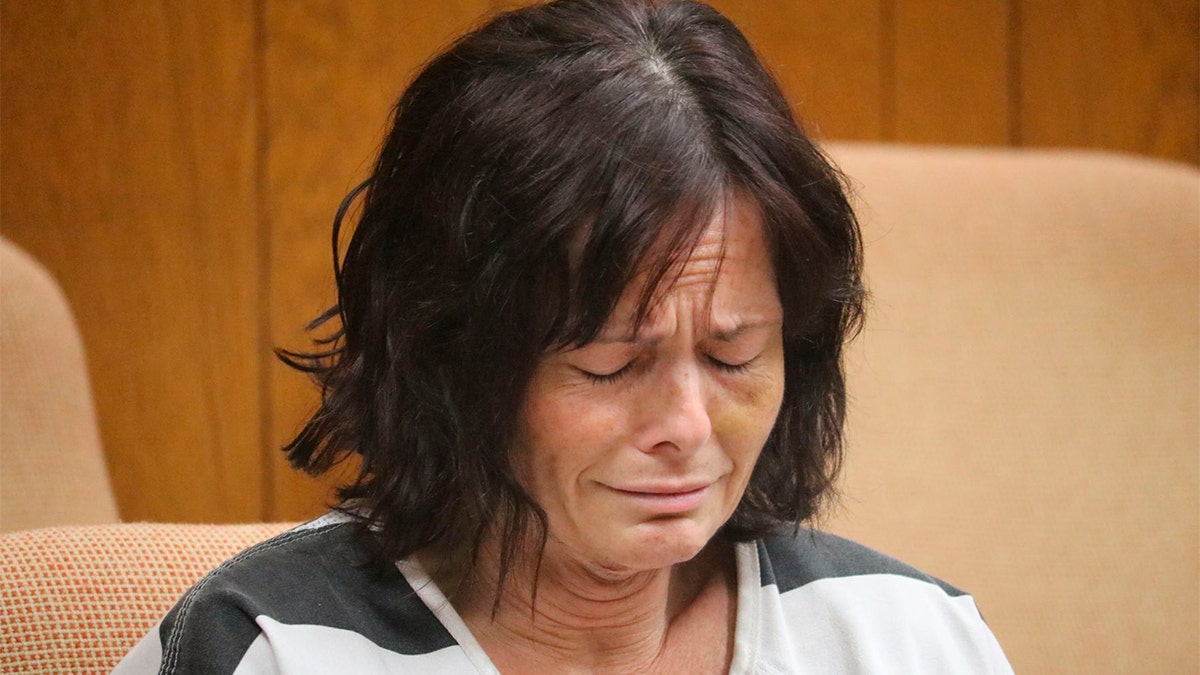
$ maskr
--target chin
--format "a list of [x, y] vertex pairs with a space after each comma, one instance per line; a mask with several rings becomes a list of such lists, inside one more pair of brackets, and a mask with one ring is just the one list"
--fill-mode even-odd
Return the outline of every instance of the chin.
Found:
[[620, 552], [622, 560], [618, 562], [627, 567], [644, 570], [664, 568], [687, 562], [699, 554], [708, 544], [715, 535], [717, 527], [696, 522], [689, 518], [651, 520], [633, 527], [627, 538], [627, 542]]

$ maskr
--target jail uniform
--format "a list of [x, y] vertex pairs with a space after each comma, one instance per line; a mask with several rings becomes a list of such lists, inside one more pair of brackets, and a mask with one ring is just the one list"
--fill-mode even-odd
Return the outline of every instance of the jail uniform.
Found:
[[[231, 673], [237, 675], [325, 675], [330, 673], [432, 675], [499, 673], [449, 602], [414, 558], [389, 565], [372, 557], [347, 516], [332, 513], [245, 550], [203, 577], [117, 667], [115, 674]], [[736, 545], [737, 597], [734, 649], [730, 674], [844, 673], [1012, 673], [1006, 658], [969, 595], [882, 554], [831, 534], [804, 529]]]

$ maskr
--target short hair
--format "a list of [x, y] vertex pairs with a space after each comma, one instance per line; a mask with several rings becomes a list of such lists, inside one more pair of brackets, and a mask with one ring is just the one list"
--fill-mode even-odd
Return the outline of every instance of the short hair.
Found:
[[[397, 560], [430, 545], [452, 546], [474, 558], [492, 527], [500, 527], [502, 576], [530, 532], [547, 541], [546, 515], [519, 481], [509, 456], [528, 383], [546, 352], [593, 340], [636, 275], [650, 279], [636, 316], [642, 320], [720, 207], [734, 193], [750, 198], [760, 210], [784, 314], [785, 385], [781, 410], [740, 503], [718, 535], [737, 542], [813, 517], [831, 492], [841, 460], [846, 397], [841, 356], [844, 342], [858, 329], [863, 311], [860, 234], [841, 175], [801, 130], [785, 98], [740, 31], [710, 6], [689, 0], [560, 0], [498, 15], [425, 64], [397, 102], [392, 123], [370, 178], [344, 201], [333, 227], [337, 304], [309, 325], [311, 329], [339, 320], [313, 353], [278, 352], [286, 362], [313, 375], [323, 389], [321, 405], [285, 450], [293, 466], [318, 475], [353, 454], [360, 458], [359, 474], [340, 488], [339, 496], [375, 534], [382, 554]], [[338, 228], [360, 189], [361, 213], [339, 267]]]

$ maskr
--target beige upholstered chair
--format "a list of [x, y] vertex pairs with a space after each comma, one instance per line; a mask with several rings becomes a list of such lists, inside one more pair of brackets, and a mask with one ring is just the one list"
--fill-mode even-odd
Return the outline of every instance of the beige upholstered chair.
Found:
[[1194, 167], [1097, 152], [979, 150], [846, 145], [835, 148], [835, 159], [859, 186], [869, 283], [874, 296], [866, 330], [850, 353], [849, 443], [843, 508], [829, 526], [918, 565], [973, 593], [1018, 673], [1200, 673], [1200, 173]]
[[0, 674], [54, 673], [71, 674], [108, 673], [192, 584], [211, 569], [240, 550], [286, 529], [287, 524], [223, 525], [189, 525], [140, 523], [49, 528], [0, 534]]
[[103, 458], [80, 335], [62, 290], [38, 262], [7, 240], [0, 237], [0, 532], [56, 525], [118, 522], [118, 511]]
[[287, 524], [221, 525], [121, 524], [103, 458], [79, 332], [61, 289], [41, 265], [6, 239], [0, 238], [0, 674], [57, 673], [107, 673], [198, 578], [236, 552], [285, 529]]

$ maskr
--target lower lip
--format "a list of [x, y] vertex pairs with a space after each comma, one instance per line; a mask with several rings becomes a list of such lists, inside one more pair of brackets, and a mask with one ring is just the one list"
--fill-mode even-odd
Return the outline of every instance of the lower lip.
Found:
[[676, 493], [653, 493], [628, 491], [612, 488], [615, 492], [636, 502], [645, 508], [658, 513], [669, 514], [686, 512], [694, 509], [701, 505], [707, 495], [709, 485], [692, 491]]

